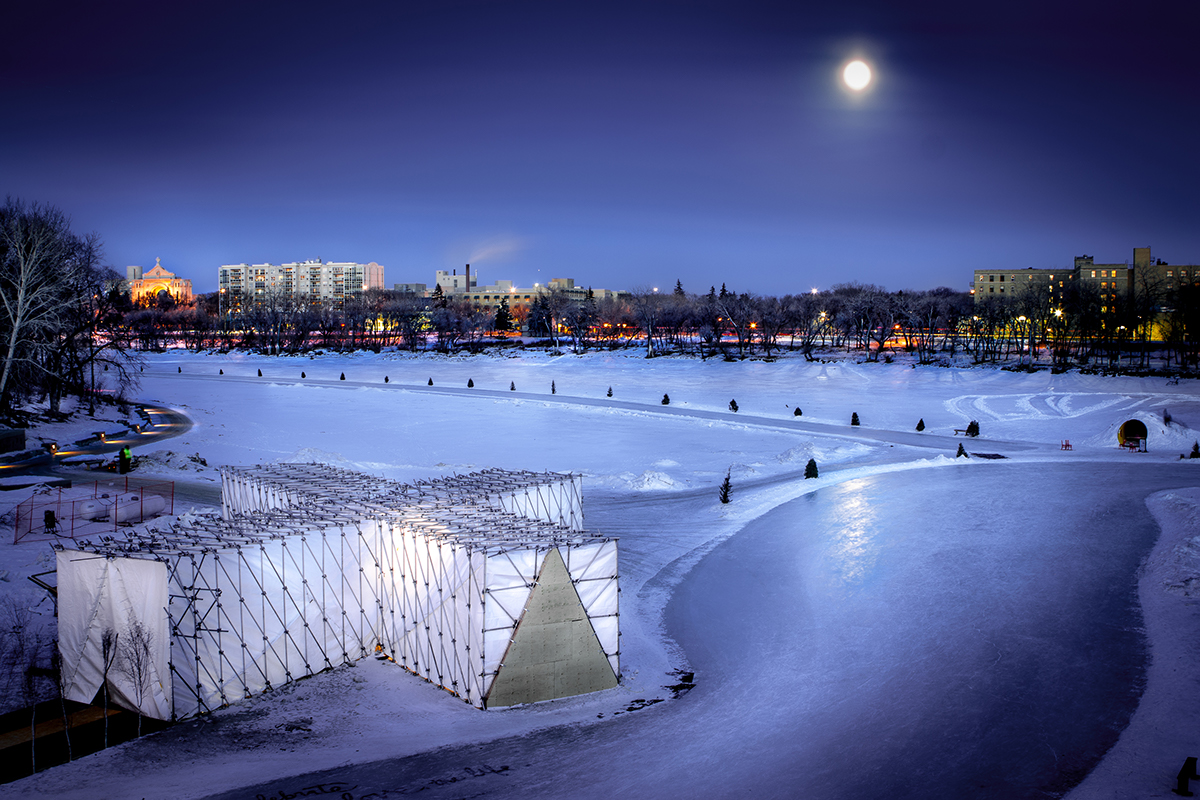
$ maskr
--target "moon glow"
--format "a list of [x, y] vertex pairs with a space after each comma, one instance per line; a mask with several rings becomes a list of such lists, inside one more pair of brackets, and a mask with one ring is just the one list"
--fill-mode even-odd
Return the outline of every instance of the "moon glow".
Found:
[[861, 60], [855, 60], [846, 65], [843, 71], [843, 80], [848, 88], [854, 91], [861, 91], [869, 84], [872, 78], [872, 74], [869, 66]]

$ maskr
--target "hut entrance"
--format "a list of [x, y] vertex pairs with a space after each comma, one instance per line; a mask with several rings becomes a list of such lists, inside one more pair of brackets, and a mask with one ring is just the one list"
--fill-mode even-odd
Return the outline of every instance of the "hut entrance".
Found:
[[1118, 442], [1120, 446], [1135, 450], [1145, 450], [1147, 434], [1147, 428], [1141, 420], [1131, 419], [1122, 424], [1118, 431]]

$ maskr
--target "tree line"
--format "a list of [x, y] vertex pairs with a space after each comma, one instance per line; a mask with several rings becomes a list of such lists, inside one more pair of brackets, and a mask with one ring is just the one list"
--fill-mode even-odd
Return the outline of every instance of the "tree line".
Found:
[[1200, 287], [1187, 284], [1173, 287], [1135, 286], [1113, 301], [1085, 282], [1075, 281], [1055, 294], [1049, 284], [1035, 283], [1009, 295], [988, 295], [977, 303], [971, 293], [946, 289], [890, 291], [871, 284], [841, 283], [826, 291], [773, 297], [712, 287], [704, 294], [690, 294], [679, 281], [669, 294], [638, 287], [620, 299], [572, 298], [560, 290], [548, 290], [527, 306], [487, 309], [438, 289], [429, 297], [375, 289], [347, 299], [341, 307], [272, 292], [244, 298], [225, 309], [217, 294], [202, 296], [190, 308], [141, 308], [127, 315], [128, 332], [138, 347], [152, 350], [177, 344], [197, 349], [249, 349], [268, 354], [297, 353], [318, 349], [478, 350], [517, 334], [573, 349], [639, 347], [649, 356], [670, 353], [733, 358], [772, 357], [788, 350], [810, 359], [838, 350], [873, 361], [907, 351], [923, 364], [965, 356], [976, 364], [1147, 369], [1153, 356], [1162, 366], [1188, 370], [1200, 367]]

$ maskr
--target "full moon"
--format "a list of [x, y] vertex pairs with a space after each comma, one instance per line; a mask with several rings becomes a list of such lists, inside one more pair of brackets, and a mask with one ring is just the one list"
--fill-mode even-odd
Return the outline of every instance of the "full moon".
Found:
[[861, 60], [856, 60], [851, 62], [844, 68], [843, 75], [843, 79], [848, 88], [855, 91], [861, 91], [870, 83], [872, 76], [869, 66]]

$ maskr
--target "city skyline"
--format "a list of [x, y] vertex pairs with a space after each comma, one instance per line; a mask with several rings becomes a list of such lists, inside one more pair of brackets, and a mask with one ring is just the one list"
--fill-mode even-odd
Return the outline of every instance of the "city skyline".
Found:
[[[386, 284], [430, 281], [435, 270], [471, 267], [484, 283], [504, 278], [526, 286], [568, 276], [583, 286], [683, 288], [697, 294], [724, 283], [732, 290], [783, 296], [856, 280], [896, 289], [969, 288], [972, 270], [1065, 267], [1085, 252], [1104, 262], [1125, 262], [1134, 247], [1153, 246], [1155, 257], [1184, 264], [1200, 260], [1194, 131], [1200, 121], [1198, 69], [1187, 54], [1197, 12], [1177, 3], [1093, 4], [1084, 18], [1068, 3], [976, 11], [938, 2], [898, 10], [870, 1], [829, 11], [781, 3], [497, 3], [365, 5], [336, 18], [316, 4], [213, 4], [197, 9], [129, 3], [103, 9], [59, 3], [11, 13], [17, 36], [0, 66], [0, 93], [14, 121], [0, 132], [0, 173], [5, 194], [60, 206], [78, 231], [98, 231], [114, 269], [162, 261], [201, 292], [215, 291], [220, 264], [321, 260], [382, 263]], [[856, 57], [871, 66], [873, 81], [862, 93], [844, 87], [840, 71]]]

